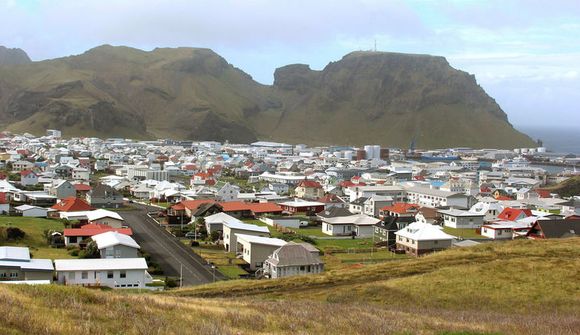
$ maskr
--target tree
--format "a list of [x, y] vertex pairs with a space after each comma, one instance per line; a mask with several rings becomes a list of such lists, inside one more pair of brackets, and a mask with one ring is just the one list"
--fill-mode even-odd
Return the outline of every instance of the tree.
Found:
[[96, 243], [96, 242], [91, 240], [87, 245], [85, 250], [80, 254], [80, 258], [89, 258], [91, 259], [96, 258], [100, 258], [100, 252]]

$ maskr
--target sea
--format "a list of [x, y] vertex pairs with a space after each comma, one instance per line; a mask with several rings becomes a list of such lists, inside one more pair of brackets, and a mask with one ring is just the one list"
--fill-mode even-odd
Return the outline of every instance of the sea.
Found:
[[531, 126], [523, 127], [525, 126], [516, 127], [517, 129], [526, 134], [535, 140], [539, 139], [543, 142], [543, 146], [547, 148], [548, 151], [559, 153], [568, 153], [580, 155], [580, 124], [566, 127], [555, 127]]

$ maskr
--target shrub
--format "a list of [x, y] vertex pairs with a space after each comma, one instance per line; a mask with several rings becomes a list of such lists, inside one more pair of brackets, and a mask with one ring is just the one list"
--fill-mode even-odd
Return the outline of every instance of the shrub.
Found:
[[2, 238], [10, 241], [19, 240], [25, 237], [25, 235], [26, 235], [24, 231], [17, 227], [7, 227], [5, 228], [1, 228], [0, 233], [0, 237], [3, 237]]
[[191, 241], [191, 247], [198, 247], [200, 245], [198, 241]]

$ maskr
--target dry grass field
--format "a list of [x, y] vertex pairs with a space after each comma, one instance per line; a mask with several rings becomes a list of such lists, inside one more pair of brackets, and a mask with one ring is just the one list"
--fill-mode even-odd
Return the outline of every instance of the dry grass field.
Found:
[[580, 238], [555, 241], [519, 241], [481, 245], [474, 248], [451, 250], [419, 258], [330, 271], [318, 276], [259, 281], [239, 280], [159, 293], [101, 291], [59, 286], [33, 287], [0, 285], [0, 333], [5, 334], [291, 334], [577, 334], [580, 327]]

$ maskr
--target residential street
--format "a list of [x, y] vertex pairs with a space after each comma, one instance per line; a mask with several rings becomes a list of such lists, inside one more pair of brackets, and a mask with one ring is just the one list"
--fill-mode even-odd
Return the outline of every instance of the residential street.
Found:
[[159, 210], [158, 208], [136, 204], [129, 204], [137, 210], [119, 212], [125, 220], [126, 224], [133, 230], [135, 240], [141, 245], [142, 249], [151, 255], [153, 260], [163, 269], [165, 275], [179, 277], [180, 273], [180, 267], [183, 266], [183, 286], [189, 286], [214, 282], [214, 271], [215, 273], [215, 280], [220, 280], [224, 278], [217, 270], [213, 270], [202, 258], [197, 255], [188, 247], [182, 244], [178, 239], [161, 227], [151, 218], [147, 214], [148, 211], [155, 211]]

